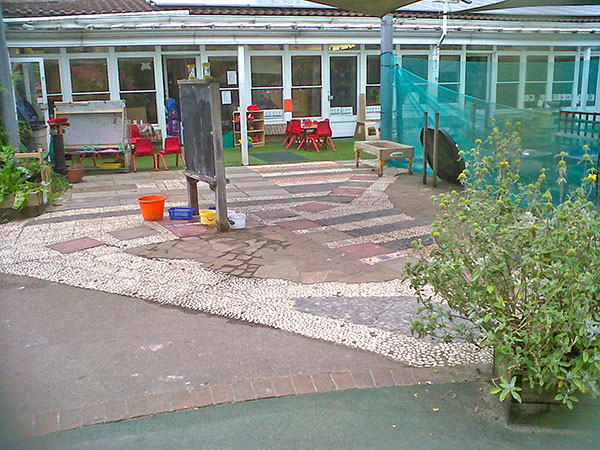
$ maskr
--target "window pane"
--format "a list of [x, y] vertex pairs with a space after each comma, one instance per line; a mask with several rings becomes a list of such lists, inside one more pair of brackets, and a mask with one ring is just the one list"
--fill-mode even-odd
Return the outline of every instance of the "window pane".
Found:
[[147, 123], [158, 123], [156, 105], [156, 93], [131, 93], [129, 94], [121, 94], [121, 99], [125, 101], [127, 108], [127, 118], [131, 120], [141, 120]]
[[555, 57], [554, 72], [554, 81], [574, 81], [575, 56], [572, 57]]
[[526, 77], [526, 81], [546, 81], [547, 77], [547, 73], [548, 59], [546, 56], [527, 56]]
[[167, 46], [162, 46], [162, 51], [185, 51], [198, 53], [199, 51], [199, 46], [197, 45], [171, 45]]
[[168, 87], [167, 92], [168, 98], [172, 98], [179, 102], [180, 101], [179, 94], [179, 89], [177, 81], [188, 78], [188, 71], [193, 69], [197, 77], [197, 69], [195, 66], [196, 60], [193, 58], [172, 58], [166, 59], [167, 75], [167, 85]]
[[355, 44], [334, 44], [328, 46], [328, 50], [332, 52], [343, 51], [356, 51], [360, 50], [359, 46]]
[[321, 115], [321, 88], [292, 88], [293, 112], [293, 117], [315, 117]]
[[[239, 89], [227, 89], [225, 90], [231, 92], [231, 98], [232, 104], [222, 104], [221, 107], [222, 121], [231, 125], [233, 112], [239, 108]], [[228, 129], [231, 130], [231, 127]]]
[[292, 56], [292, 86], [321, 86], [321, 56]]
[[283, 85], [282, 72], [282, 58], [278, 56], [251, 56], [252, 76], [252, 87], [279, 87]]
[[73, 92], [97, 92], [108, 91], [108, 86], [107, 63], [106, 59], [75, 59], [70, 61], [71, 75]]
[[47, 96], [48, 104], [48, 110], [50, 114], [51, 117], [54, 116], [54, 110], [56, 101], [57, 102], [62, 102], [62, 96], [60, 95], [49, 95]]
[[86, 47], [80, 46], [78, 47], [67, 47], [67, 53], [107, 53], [108, 51], [108, 47]]
[[252, 103], [257, 105], [261, 109], [283, 109], [283, 89], [252, 89]]
[[223, 50], [232, 51], [237, 51], [237, 46], [235, 45], [206, 45], [205, 48], [208, 51], [225, 51]]
[[[238, 87], [237, 72], [237, 57], [233, 56], [228, 56], [226, 57], [209, 57], [211, 76], [217, 81], [218, 81], [221, 87]], [[235, 80], [230, 79], [228, 80], [227, 72], [236, 72]], [[229, 84], [232, 81], [236, 82]]]
[[152, 51], [152, 53], [155, 49], [154, 46], [148, 45], [130, 45], [126, 46], [118, 46], [114, 49], [118, 52], [133, 52]]
[[500, 56], [498, 64], [498, 81], [519, 81], [519, 56]]
[[136, 58], [134, 59], [118, 59], [119, 72], [120, 90], [125, 91], [155, 90], [153, 58]]
[[595, 105], [595, 96], [597, 84], [598, 74], [600, 63], [600, 57], [595, 56], [590, 59], [590, 65], [588, 81], [587, 98], [587, 106], [591, 106]]
[[428, 79], [428, 57], [425, 55], [412, 55], [408, 56], [402, 56], [402, 66], [403, 68], [424, 79]]
[[319, 51], [323, 49], [324, 48], [320, 45], [316, 44], [299, 44], [295, 45], [293, 44], [289, 46], [290, 50], [296, 50], [315, 51]]
[[267, 44], [258, 44], [256, 45], [249, 45], [249, 50], [253, 51], [254, 50], [283, 50], [283, 46], [281, 45]]
[[366, 91], [366, 105], [368, 106], [372, 106], [379, 105], [380, 103], [380, 87], [378, 86], [367, 86]]
[[459, 82], [460, 76], [460, 56], [456, 55], [441, 56], [439, 64], [439, 83], [454, 83]]
[[380, 84], [380, 55], [367, 55], [367, 84]]
[[530, 82], [526, 84], [525, 91], [525, 107], [536, 107], [542, 95], [545, 99], [546, 83], [544, 82]]
[[73, 101], [85, 101], [106, 100], [110, 100], [110, 96], [109, 93], [104, 93], [100, 94], [73, 94]]
[[47, 95], [55, 94], [60, 94], [61, 90], [59, 70], [59, 65], [57, 60], [45, 60], [44, 65], [46, 81]]
[[516, 107], [518, 102], [518, 83], [513, 83], [509, 84], [497, 84], [497, 103], [503, 105], [509, 106]]

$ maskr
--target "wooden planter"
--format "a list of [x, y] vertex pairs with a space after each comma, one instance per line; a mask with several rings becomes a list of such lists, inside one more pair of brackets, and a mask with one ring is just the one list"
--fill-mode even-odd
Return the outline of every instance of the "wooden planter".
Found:
[[0, 211], [1, 215], [6, 217], [9, 219], [16, 219], [34, 217], [42, 214], [49, 204], [48, 195], [43, 192], [36, 192], [28, 194], [28, 200], [26, 205], [23, 209], [19, 211], [12, 208], [14, 203], [15, 195], [12, 194], [5, 198], [0, 204]]

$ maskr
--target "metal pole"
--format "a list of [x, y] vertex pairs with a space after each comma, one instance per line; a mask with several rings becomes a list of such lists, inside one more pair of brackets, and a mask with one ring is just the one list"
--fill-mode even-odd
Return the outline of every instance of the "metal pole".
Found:
[[2, 117], [2, 123], [8, 135], [8, 144], [18, 149], [20, 146], [20, 140], [17, 121], [15, 105], [16, 105], [11, 77], [8, 51], [5, 34], [5, 29], [2, 12], [2, 5], [0, 0], [0, 113]]
[[433, 148], [433, 188], [437, 187], [438, 163], [438, 152], [439, 130], [439, 113], [435, 113], [434, 137]]
[[428, 114], [425, 110], [424, 115], [423, 140], [423, 169], [422, 182], [425, 186], [427, 183], [427, 146], [428, 118]]
[[393, 72], [392, 68], [393, 64], [393, 14], [387, 14], [382, 18], [381, 35], [381, 50], [380, 63], [381, 85], [380, 89], [381, 107], [381, 138], [384, 140], [391, 140], [393, 135], [392, 125], [393, 97]]

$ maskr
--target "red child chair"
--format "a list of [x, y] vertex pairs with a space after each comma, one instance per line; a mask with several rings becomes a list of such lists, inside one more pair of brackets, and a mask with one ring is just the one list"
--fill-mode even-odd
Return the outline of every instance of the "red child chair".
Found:
[[310, 125], [316, 124], [317, 127], [314, 133], [305, 136], [300, 143], [296, 149], [299, 150], [306, 144], [305, 150], [309, 150], [311, 143], [319, 154], [320, 150], [318, 143], [319, 143], [319, 134], [318, 134], [323, 122], [314, 121], [314, 122], [311, 121]]
[[324, 148], [327, 148], [329, 143], [334, 151], [336, 151], [336, 148], [332, 140], [332, 132], [329, 119], [326, 119], [321, 122], [319, 122], [316, 133], [318, 141], [323, 144]]
[[154, 167], [156, 172], [158, 169], [158, 160], [157, 156], [154, 152], [151, 139], [149, 138], [137, 138], [136, 142], [132, 156], [133, 168], [135, 173], [137, 171], [136, 166], [136, 157], [145, 156], [152, 156], [154, 160]]
[[293, 142], [302, 140], [303, 136], [303, 133], [301, 120], [297, 119], [292, 119], [290, 122], [290, 131], [288, 136], [289, 140], [288, 144], [285, 149], [289, 149]]
[[171, 154], [176, 154], [176, 166], [178, 166], [179, 156], [181, 156], [182, 162], [185, 168], [186, 163], [184, 158], [182, 148], [179, 141], [179, 137], [175, 136], [165, 138], [164, 150], [159, 152], [159, 156], [161, 159], [165, 168], [165, 170], [169, 170], [165, 160], [164, 155]]
[[130, 141], [131, 145], [135, 145], [137, 141], [141, 136], [140, 134], [139, 127], [135, 124], [130, 124], [130, 135], [131, 133]]
[[284, 147], [288, 142], [288, 138], [289, 140], [291, 137], [291, 121], [287, 121], [286, 129], [285, 134], [286, 136], [283, 142]]

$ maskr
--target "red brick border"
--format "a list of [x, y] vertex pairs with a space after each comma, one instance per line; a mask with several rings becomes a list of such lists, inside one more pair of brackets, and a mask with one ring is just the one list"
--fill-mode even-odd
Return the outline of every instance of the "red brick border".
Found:
[[18, 417], [12, 420], [11, 427], [27, 436], [38, 436], [98, 424], [114, 422], [139, 417], [181, 410], [193, 409], [230, 403], [314, 393], [320, 393], [358, 389], [404, 386], [425, 383], [439, 383], [468, 381], [482, 379], [491, 369], [486, 365], [473, 366], [426, 368], [379, 368], [375, 369], [315, 374], [311, 375], [301, 374], [194, 388], [171, 392], [149, 394], [108, 403], [86, 405], [76, 409], [44, 412], [37, 414]]

